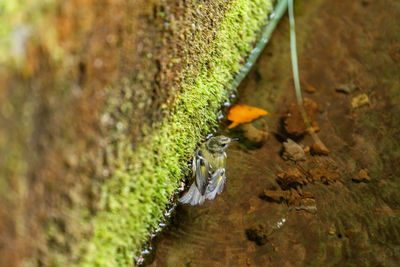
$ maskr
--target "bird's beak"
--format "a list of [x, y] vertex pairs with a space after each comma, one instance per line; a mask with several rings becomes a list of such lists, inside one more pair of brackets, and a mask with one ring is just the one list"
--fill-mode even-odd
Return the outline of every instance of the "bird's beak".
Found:
[[238, 138], [231, 138], [231, 142], [238, 141], [240, 139]]

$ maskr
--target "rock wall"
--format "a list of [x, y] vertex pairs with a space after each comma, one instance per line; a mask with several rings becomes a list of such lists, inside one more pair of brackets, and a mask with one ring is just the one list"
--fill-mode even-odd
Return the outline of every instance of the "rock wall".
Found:
[[83, 263], [102, 266], [131, 265], [142, 244], [157, 225], [181, 178], [188, 172], [186, 162], [202, 136], [210, 132], [217, 124], [217, 111], [228, 96], [227, 84], [237, 72], [273, 8], [273, 0], [207, 0], [186, 1], [146, 0], [126, 1], [120, 0], [24, 1], [0, 2], [0, 265], [15, 266], [19, 264], [36, 265], [61, 265]]

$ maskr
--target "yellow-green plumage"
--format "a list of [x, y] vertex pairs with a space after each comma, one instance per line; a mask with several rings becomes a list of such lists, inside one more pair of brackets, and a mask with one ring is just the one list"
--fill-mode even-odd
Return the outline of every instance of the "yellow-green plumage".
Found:
[[235, 140], [224, 136], [217, 136], [211, 138], [205, 143], [202, 144], [200, 148], [195, 151], [193, 158], [193, 177], [195, 178], [195, 182], [191, 186], [187, 193], [181, 198], [179, 200], [181, 203], [195, 205], [200, 205], [204, 203], [205, 199], [213, 200], [217, 194], [222, 193], [223, 188], [226, 178], [225, 174], [226, 160], [227, 155], [226, 155], [225, 151], [229, 144]]

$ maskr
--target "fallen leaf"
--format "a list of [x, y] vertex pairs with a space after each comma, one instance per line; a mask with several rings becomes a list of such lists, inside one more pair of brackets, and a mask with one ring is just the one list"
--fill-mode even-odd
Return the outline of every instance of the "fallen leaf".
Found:
[[234, 106], [229, 110], [228, 115], [228, 119], [233, 122], [228, 126], [229, 129], [233, 128], [242, 123], [247, 123], [252, 121], [260, 117], [260, 116], [264, 116], [268, 114], [266, 110], [251, 106], [240, 104]]

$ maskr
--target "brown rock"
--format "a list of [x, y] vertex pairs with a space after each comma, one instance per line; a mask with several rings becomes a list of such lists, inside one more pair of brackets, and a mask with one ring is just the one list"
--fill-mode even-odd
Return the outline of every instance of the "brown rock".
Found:
[[310, 93], [314, 93], [316, 90], [316, 88], [312, 86], [306, 86], [305, 89], [306, 92]]
[[286, 199], [287, 197], [287, 193], [281, 190], [264, 190], [261, 196], [259, 197], [265, 200], [273, 202], [280, 203]]
[[286, 190], [291, 188], [295, 188], [299, 185], [303, 185], [308, 183], [308, 182], [305, 176], [300, 173], [297, 168], [292, 168], [285, 172], [277, 175], [277, 181], [280, 186], [283, 190]]
[[259, 143], [264, 141], [269, 135], [269, 133], [258, 129], [251, 124], [252, 123], [245, 123], [247, 124], [242, 124], [240, 128], [244, 131], [243, 132], [244, 137], [248, 139], [253, 142]]
[[311, 206], [316, 204], [316, 201], [312, 198], [302, 198], [300, 202], [303, 205], [307, 206]]
[[340, 176], [340, 174], [337, 170], [333, 170], [322, 168], [314, 168], [309, 170], [310, 175], [311, 175], [313, 180], [316, 181], [320, 181], [326, 184], [332, 183], [336, 181]]
[[370, 101], [367, 95], [365, 94], [360, 94], [352, 99], [351, 104], [353, 108], [354, 109], [358, 108], [364, 105], [370, 105]]
[[239, 139], [241, 140], [241, 144], [251, 149], [258, 148], [260, 148], [268, 138], [269, 134], [267, 130], [265, 129], [267, 128], [264, 124], [259, 121], [258, 122], [240, 124], [234, 129], [233, 129], [235, 132], [235, 136], [240, 138]]
[[311, 192], [303, 191], [302, 190], [301, 195], [303, 198], [314, 198], [313, 194]]
[[[284, 127], [287, 133], [291, 135], [296, 137], [301, 136], [306, 133], [307, 129], [305, 124], [299, 107], [296, 102], [290, 105], [288, 114], [284, 122]], [[306, 98], [304, 100], [304, 108], [307, 114], [309, 120], [313, 127], [318, 127], [318, 126], [315, 120], [318, 109], [318, 104], [310, 99]]]
[[353, 83], [346, 83], [338, 85], [337, 85], [335, 89], [336, 91], [341, 93], [348, 94], [358, 89], [357, 85], [356, 85]]
[[361, 169], [358, 174], [353, 177], [352, 180], [355, 182], [359, 182], [357, 183], [363, 182], [367, 182], [371, 181], [371, 179], [368, 174], [368, 170], [366, 169]]
[[317, 213], [317, 209], [316, 205], [304, 206], [306, 205], [300, 205], [295, 207], [295, 209], [298, 211], [302, 211], [302, 210], [312, 214], [316, 214]]
[[300, 196], [303, 196], [303, 191], [301, 187], [299, 187], [295, 189], [297, 190], [297, 191]]
[[295, 205], [295, 209], [298, 210], [303, 210], [310, 213], [315, 214], [317, 211], [316, 201], [314, 199], [310, 198], [301, 198]]
[[326, 155], [329, 154], [329, 150], [326, 147], [321, 141], [319, 141], [315, 142], [312, 146], [312, 149], [313, 153], [322, 155]]
[[303, 149], [301, 146], [292, 140], [291, 139], [287, 139], [287, 141], [283, 143], [284, 151], [282, 155], [282, 158], [286, 160], [299, 161], [303, 161], [306, 159], [304, 150]]
[[297, 191], [295, 189], [291, 188], [290, 191], [290, 196], [288, 200], [288, 204], [297, 206], [301, 204], [300, 203], [301, 198]]

